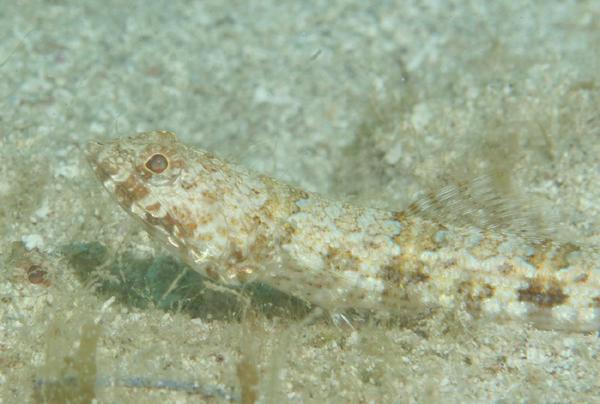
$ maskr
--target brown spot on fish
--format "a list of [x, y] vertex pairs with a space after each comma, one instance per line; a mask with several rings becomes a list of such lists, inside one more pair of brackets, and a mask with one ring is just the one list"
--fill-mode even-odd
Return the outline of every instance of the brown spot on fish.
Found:
[[128, 177], [125, 181], [117, 183], [115, 187], [115, 193], [120, 203], [125, 207], [129, 209], [133, 203], [140, 200], [149, 194], [148, 188], [142, 184], [132, 175]]
[[416, 260], [411, 259], [407, 257], [397, 257], [392, 264], [388, 265], [383, 268], [383, 280], [395, 287], [410, 284], [416, 284], [428, 281], [431, 277], [426, 273], [424, 271], [424, 267], [422, 263]]
[[464, 296], [467, 310], [471, 313], [475, 313], [477, 314], [481, 312], [481, 302], [494, 296], [495, 288], [491, 285], [487, 283], [483, 283], [472, 280], [469, 281], [461, 282], [458, 286], [457, 292], [463, 296]]
[[543, 308], [551, 308], [563, 304], [568, 300], [569, 296], [565, 294], [558, 282], [554, 280], [540, 279], [534, 279], [526, 288], [518, 289], [518, 300], [522, 302], [529, 302]]
[[326, 253], [324, 257], [325, 264], [329, 267], [336, 271], [358, 270], [360, 264], [360, 260], [352, 254], [352, 252], [348, 250], [344, 250], [329, 246]]
[[556, 251], [552, 260], [553, 264], [556, 269], [560, 269], [565, 268], [569, 266], [568, 255], [572, 253], [580, 250], [580, 247], [572, 243], [568, 242], [567, 243], [561, 244]]
[[155, 217], [148, 213], [146, 213], [145, 218], [146, 222], [152, 225], [161, 227], [171, 234], [174, 234], [173, 231], [175, 227], [182, 228], [179, 222], [170, 215], [172, 214], [168, 213], [162, 217]]
[[159, 202], [156, 202], [152, 204], [145, 207], [145, 210], [152, 212], [158, 211], [160, 209], [161, 205]]
[[537, 245], [535, 253], [528, 258], [528, 262], [535, 266], [537, 268], [542, 268], [547, 266], [555, 270], [559, 270], [569, 266], [568, 255], [572, 253], [580, 250], [580, 247], [572, 243], [567, 243], [559, 244], [547, 239]]
[[44, 271], [41, 266], [36, 264], [32, 264], [27, 270], [28, 279], [32, 284], [36, 284], [44, 286], [50, 286], [50, 283], [46, 277], [48, 272]]

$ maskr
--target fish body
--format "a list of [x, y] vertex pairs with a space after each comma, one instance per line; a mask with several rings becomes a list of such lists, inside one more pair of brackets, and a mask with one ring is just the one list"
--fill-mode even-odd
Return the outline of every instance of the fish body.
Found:
[[474, 315], [501, 320], [507, 319], [531, 323], [538, 327], [571, 331], [600, 330], [600, 260], [597, 254], [570, 243], [557, 243], [550, 240], [531, 241], [526, 238], [487, 229], [446, 224], [419, 214], [419, 210], [389, 211], [360, 207], [322, 197], [227, 162], [206, 151], [186, 146], [172, 132], [156, 131], [143, 133], [102, 144], [93, 142], [88, 145], [87, 157], [99, 179], [125, 210], [142, 223], [153, 237], [161, 240], [196, 271], [228, 286], [258, 281], [332, 311], [354, 308], [386, 313], [426, 308], [465, 309]]

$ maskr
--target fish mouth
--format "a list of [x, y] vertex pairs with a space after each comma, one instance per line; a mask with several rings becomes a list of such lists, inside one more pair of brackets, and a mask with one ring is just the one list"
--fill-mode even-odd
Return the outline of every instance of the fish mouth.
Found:
[[101, 182], [104, 183], [111, 177], [110, 173], [106, 166], [106, 163], [103, 163], [102, 158], [102, 152], [106, 149], [106, 145], [100, 142], [94, 141], [89, 141], [84, 150], [84, 154], [88, 162], [96, 175]]
[[101, 143], [96, 141], [89, 141], [84, 149], [84, 153], [88, 161], [92, 166], [96, 166], [98, 163], [98, 159], [101, 151], [105, 145]]
[[98, 161], [98, 157], [100, 153], [104, 147], [104, 143], [97, 142], [94, 140], [92, 140], [88, 142], [84, 151], [86, 157], [90, 163], [94, 163]]

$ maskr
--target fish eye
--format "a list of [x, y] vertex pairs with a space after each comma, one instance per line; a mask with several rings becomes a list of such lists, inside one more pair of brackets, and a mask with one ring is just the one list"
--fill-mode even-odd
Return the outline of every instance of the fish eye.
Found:
[[156, 174], [159, 174], [163, 172], [168, 168], [169, 162], [165, 155], [157, 153], [153, 155], [146, 161], [145, 166], [147, 169]]

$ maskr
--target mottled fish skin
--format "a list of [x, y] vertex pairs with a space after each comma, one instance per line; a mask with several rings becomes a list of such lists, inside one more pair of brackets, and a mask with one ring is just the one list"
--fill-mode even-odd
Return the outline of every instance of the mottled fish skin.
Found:
[[156, 131], [139, 134], [103, 144], [91, 141], [86, 152], [88, 159], [101, 182], [124, 209], [143, 224], [151, 235], [163, 241], [195, 270], [212, 279], [228, 285], [238, 285], [251, 281], [259, 281], [333, 311], [354, 308], [389, 313], [423, 308], [464, 309], [475, 315], [499, 320], [508, 319], [531, 323], [538, 327], [571, 331], [600, 330], [600, 259], [596, 253], [569, 243], [556, 243], [549, 240], [534, 242], [517, 236], [469, 227], [446, 225], [424, 217], [414, 209], [398, 212], [358, 207], [324, 198], [229, 163], [207, 152], [183, 145], [172, 132]]

